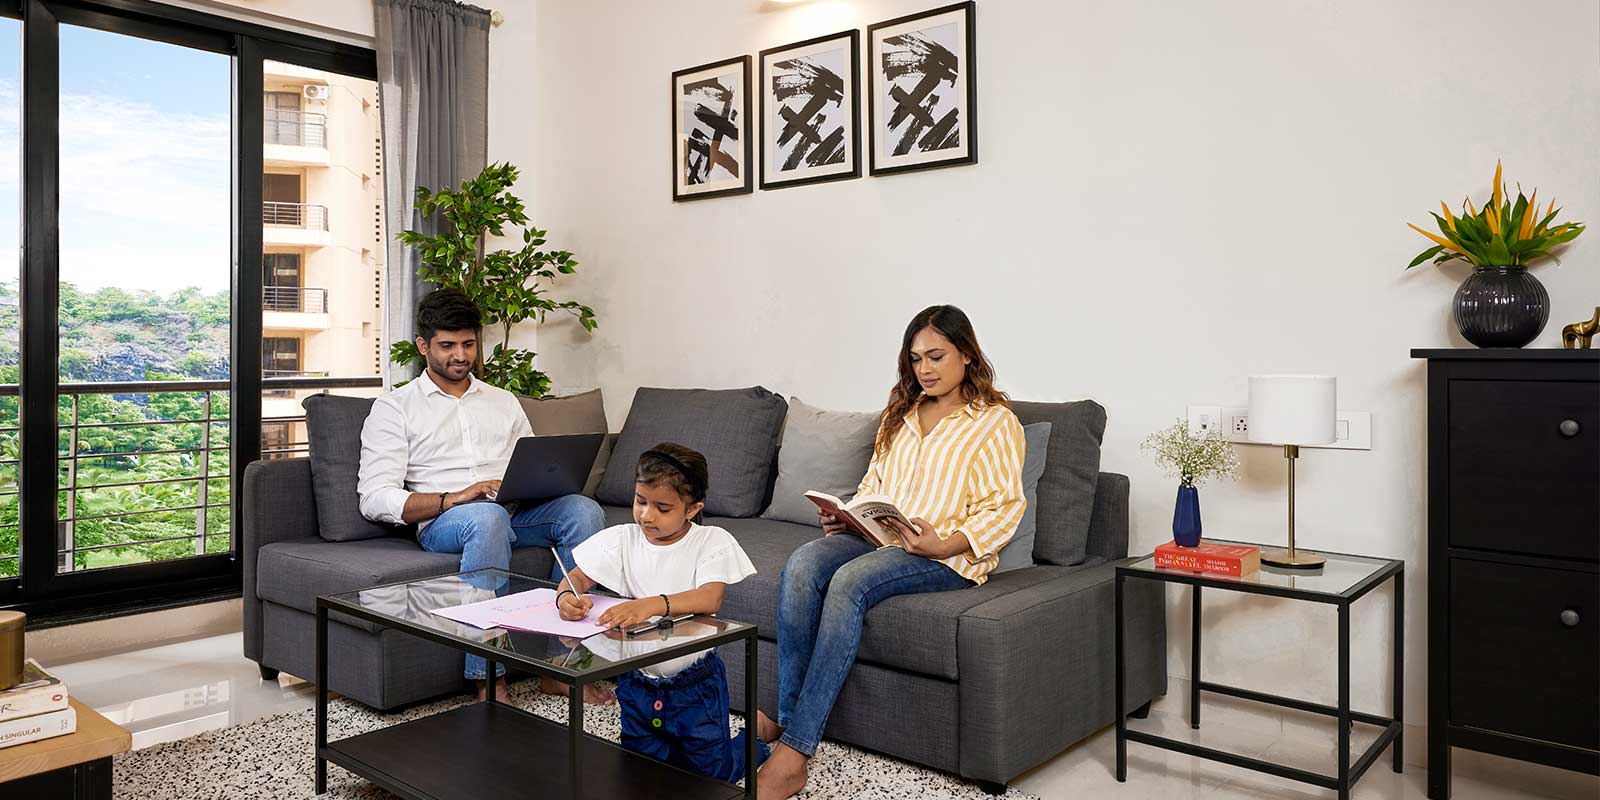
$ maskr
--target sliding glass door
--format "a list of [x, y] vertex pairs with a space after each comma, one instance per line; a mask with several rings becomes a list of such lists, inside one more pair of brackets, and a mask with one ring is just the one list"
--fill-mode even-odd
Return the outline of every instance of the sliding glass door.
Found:
[[[328, 97], [326, 77], [298, 86], [273, 85], [268, 55], [372, 81], [373, 53], [176, 8], [128, 0], [1, 0], [0, 32], [0, 243], [22, 253], [20, 267], [0, 267], [0, 602], [50, 614], [237, 591], [241, 474], [264, 447], [292, 452], [294, 425], [262, 425], [263, 396], [291, 401], [342, 383], [307, 367], [323, 350], [317, 337], [334, 319], [332, 288], [356, 284], [363, 313], [373, 302], [371, 254], [383, 249], [363, 240], [350, 264], [355, 276], [318, 270], [317, 250], [333, 245], [328, 205], [308, 198], [313, 167], [282, 163], [285, 151], [300, 159], [331, 152], [328, 115], [312, 107]], [[337, 369], [373, 385], [363, 338], [379, 336], [354, 316], [352, 346], [340, 351], [364, 369]], [[357, 207], [370, 199], [358, 193], [330, 198]]]

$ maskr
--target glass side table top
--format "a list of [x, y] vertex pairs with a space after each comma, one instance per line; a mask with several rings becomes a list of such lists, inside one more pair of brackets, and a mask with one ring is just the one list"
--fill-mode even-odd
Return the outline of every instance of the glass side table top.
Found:
[[[1402, 562], [1389, 559], [1308, 551], [1323, 556], [1327, 561], [1321, 568], [1314, 570], [1281, 569], [1263, 564], [1257, 572], [1241, 577], [1156, 566], [1153, 555], [1125, 565], [1119, 569], [1158, 574], [1202, 578], [1214, 582], [1257, 586], [1266, 589], [1277, 589], [1326, 595], [1333, 597], [1345, 596], [1375, 577], [1401, 566]], [[1254, 543], [1206, 539], [1207, 542], [1261, 546]]]
[[[349, 609], [392, 621], [397, 628], [421, 629], [459, 642], [501, 651], [500, 659], [507, 663], [536, 663], [573, 678], [596, 672], [636, 669], [698, 652], [692, 645], [697, 641], [712, 639], [753, 628], [748, 624], [702, 615], [671, 628], [630, 637], [618, 631], [600, 632], [582, 639], [533, 632], [511, 631], [499, 628], [480, 629], [437, 615], [433, 611], [539, 588], [556, 588], [555, 583], [493, 568], [471, 572], [381, 586], [326, 597], [332, 610]], [[676, 651], [671, 657], [664, 656], [668, 649]]]

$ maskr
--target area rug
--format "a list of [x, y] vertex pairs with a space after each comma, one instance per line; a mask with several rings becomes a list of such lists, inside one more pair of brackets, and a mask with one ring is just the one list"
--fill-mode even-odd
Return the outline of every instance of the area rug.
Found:
[[[312, 760], [315, 711], [307, 709], [158, 745], [118, 757], [114, 763], [115, 797], [119, 800], [295, 800], [314, 797]], [[833, 742], [824, 742], [813, 759], [810, 780], [800, 799], [887, 800], [913, 797], [934, 800], [987, 800], [991, 796], [960, 778]], [[454, 708], [470, 701], [466, 696], [444, 700], [387, 715], [341, 699], [330, 704], [329, 738], [338, 739]], [[524, 681], [512, 686], [511, 703], [551, 720], [566, 721], [567, 698], [536, 692], [534, 681]], [[386, 800], [394, 796], [331, 764], [328, 792], [320, 797], [332, 800]], [[588, 707], [584, 716], [586, 732], [615, 741], [620, 737], [617, 706]], [[1032, 796], [1013, 788], [1004, 796], [1012, 800], [1025, 800]], [[743, 723], [736, 715], [731, 720], [736, 731]]]

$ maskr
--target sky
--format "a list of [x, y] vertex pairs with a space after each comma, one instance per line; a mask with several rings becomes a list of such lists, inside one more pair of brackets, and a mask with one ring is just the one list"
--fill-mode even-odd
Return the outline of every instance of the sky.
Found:
[[[61, 25], [61, 166], [60, 279], [90, 290], [108, 286], [169, 292], [192, 285], [208, 292], [227, 291], [230, 283], [230, 157], [231, 57], [69, 25]], [[0, 17], [0, 252], [18, 252], [20, 137], [20, 21]], [[0, 279], [16, 280], [15, 261], [0, 267]]]

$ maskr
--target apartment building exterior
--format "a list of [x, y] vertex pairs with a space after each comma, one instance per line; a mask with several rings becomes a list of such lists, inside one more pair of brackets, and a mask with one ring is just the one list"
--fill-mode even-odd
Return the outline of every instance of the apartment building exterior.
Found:
[[[264, 74], [263, 279], [263, 367], [266, 377], [354, 377], [379, 375], [381, 367], [383, 246], [380, 120], [375, 82], [268, 60]], [[263, 397], [263, 456], [285, 455], [305, 440], [301, 400], [313, 391], [268, 390]]]

